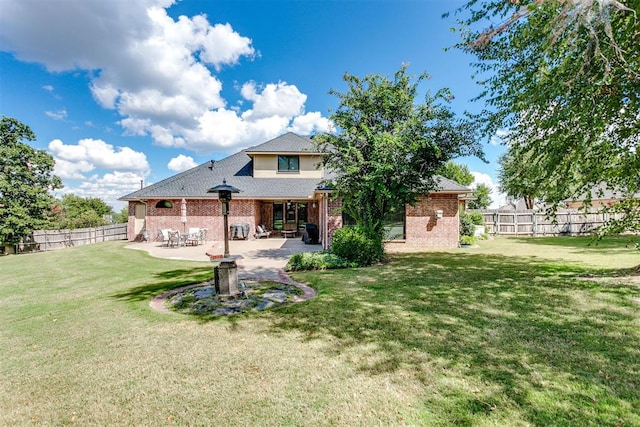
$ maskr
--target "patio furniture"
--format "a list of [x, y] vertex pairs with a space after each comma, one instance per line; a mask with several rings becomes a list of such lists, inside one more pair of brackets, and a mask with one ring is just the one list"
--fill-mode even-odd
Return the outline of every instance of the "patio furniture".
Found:
[[292, 237], [294, 237], [297, 235], [297, 231], [295, 230], [282, 230], [281, 232], [285, 239]]
[[190, 227], [185, 239], [185, 245], [191, 245], [196, 246], [202, 243], [204, 243], [203, 232], [204, 231], [199, 228]]
[[180, 246], [180, 232], [178, 231], [168, 231], [168, 241], [167, 246], [172, 248], [175, 244], [175, 248]]
[[268, 231], [264, 225], [257, 225], [256, 227], [256, 231], [258, 231], [254, 234], [254, 238], [258, 239], [263, 237], [265, 238], [269, 238], [269, 237], [271, 233], [272, 232]]
[[156, 240], [157, 240], [162, 242], [162, 246], [168, 246], [169, 242], [169, 233], [170, 229], [162, 229], [157, 232]]
[[249, 236], [249, 224], [241, 224], [235, 223], [237, 224], [231, 224], [230, 228], [231, 238], [234, 240], [246, 240]]

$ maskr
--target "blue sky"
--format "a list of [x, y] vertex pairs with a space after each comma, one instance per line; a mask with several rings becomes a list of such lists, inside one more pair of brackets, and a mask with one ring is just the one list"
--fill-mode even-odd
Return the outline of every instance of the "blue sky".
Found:
[[[196, 165], [263, 142], [288, 131], [306, 134], [329, 130], [328, 116], [337, 106], [337, 98], [327, 93], [332, 89], [345, 91], [344, 72], [360, 76], [376, 73], [391, 77], [406, 62], [412, 75], [427, 71], [433, 78], [421, 86], [423, 91], [449, 87], [455, 96], [452, 107], [457, 113], [482, 110], [482, 104], [470, 102], [481, 90], [472, 78], [471, 57], [455, 49], [444, 51], [458, 40], [450, 28], [455, 25], [455, 17], [441, 18], [443, 13], [452, 12], [465, 2], [454, 0], [237, 1], [173, 0], [1, 0], [0, 5], [0, 113], [28, 124], [38, 137], [31, 145], [48, 151], [56, 160], [56, 172], [66, 186], [55, 194], [71, 193], [85, 197], [99, 197], [118, 210], [124, 205], [116, 199], [139, 188], [142, 179], [146, 186]], [[478, 181], [493, 185], [494, 206], [503, 200], [497, 189], [497, 159], [505, 147], [483, 141], [488, 165], [475, 158], [458, 159], [473, 171]]]

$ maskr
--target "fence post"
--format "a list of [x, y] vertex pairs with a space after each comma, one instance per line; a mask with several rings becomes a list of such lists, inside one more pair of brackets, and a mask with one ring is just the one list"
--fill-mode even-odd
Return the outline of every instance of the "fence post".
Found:
[[569, 234], [571, 236], [573, 236], [573, 232], [572, 217], [571, 211], [568, 211], [568, 216]]
[[535, 237], [537, 233], [537, 212], [533, 211], [532, 213], [533, 219], [532, 217], [533, 222], [532, 227], [532, 235]]

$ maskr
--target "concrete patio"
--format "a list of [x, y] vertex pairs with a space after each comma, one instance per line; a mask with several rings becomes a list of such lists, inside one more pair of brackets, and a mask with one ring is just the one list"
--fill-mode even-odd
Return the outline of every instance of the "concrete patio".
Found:
[[[276, 238], [245, 240], [229, 240], [229, 252], [231, 257], [237, 258], [238, 274], [240, 279], [278, 279], [290, 256], [295, 253], [317, 251], [322, 250], [321, 245], [304, 244], [299, 236], [295, 238]], [[207, 241], [204, 245], [192, 246], [166, 247], [160, 242], [153, 242], [131, 243], [127, 248], [147, 251], [151, 256], [159, 258], [212, 262], [206, 252], [212, 253], [223, 254], [224, 241]]]

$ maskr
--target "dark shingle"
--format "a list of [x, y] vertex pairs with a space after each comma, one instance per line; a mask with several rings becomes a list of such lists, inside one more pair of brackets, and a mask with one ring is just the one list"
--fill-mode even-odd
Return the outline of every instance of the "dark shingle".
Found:
[[[183, 198], [190, 199], [217, 198], [215, 194], [207, 193], [208, 189], [225, 181], [231, 185], [242, 191], [233, 197], [252, 199], [303, 199], [310, 198], [320, 183], [321, 179], [313, 178], [254, 178], [252, 159], [248, 153], [288, 153], [315, 152], [314, 145], [310, 137], [288, 133], [257, 146], [247, 149], [215, 162], [212, 169], [210, 161], [148, 186], [124, 196], [119, 200], [162, 199], [172, 199]], [[463, 193], [471, 191], [451, 180], [441, 177], [435, 177], [440, 187], [438, 191]]]
[[257, 146], [246, 149], [245, 151], [249, 153], [299, 153], [303, 152], [316, 153], [317, 151], [311, 138], [307, 136], [302, 136], [289, 132]]

